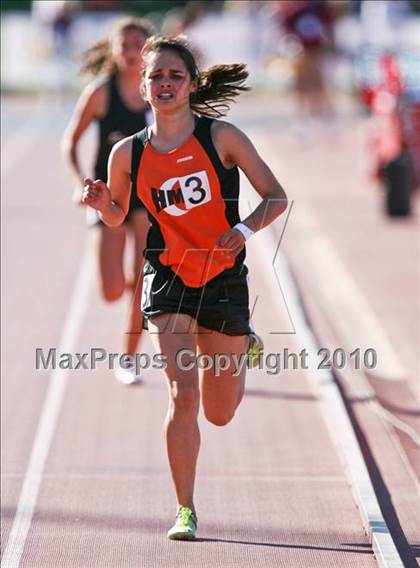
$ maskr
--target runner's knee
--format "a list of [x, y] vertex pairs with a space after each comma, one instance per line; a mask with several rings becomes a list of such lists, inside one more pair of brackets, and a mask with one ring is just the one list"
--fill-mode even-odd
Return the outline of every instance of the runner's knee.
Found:
[[204, 409], [205, 416], [208, 421], [214, 425], [222, 427], [228, 424], [232, 419], [234, 415], [234, 411], [230, 412], [231, 411], [219, 411], [221, 410], [211, 411], [207, 409]]
[[200, 396], [198, 388], [194, 387], [180, 388], [174, 387], [171, 391], [171, 402], [172, 410], [174, 415], [191, 416], [198, 414]]

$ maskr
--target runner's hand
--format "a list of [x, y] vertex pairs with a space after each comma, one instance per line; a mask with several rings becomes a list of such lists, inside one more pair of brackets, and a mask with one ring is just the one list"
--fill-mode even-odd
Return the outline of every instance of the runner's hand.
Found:
[[91, 207], [99, 211], [105, 211], [112, 203], [111, 194], [106, 184], [102, 180], [98, 179], [94, 181], [89, 178], [85, 178], [82, 196], [82, 203]]
[[228, 249], [224, 251], [227, 256], [231, 256], [236, 257], [241, 251], [244, 247], [245, 243], [245, 238], [238, 230], [230, 229], [224, 233], [220, 236], [216, 242], [216, 248]]

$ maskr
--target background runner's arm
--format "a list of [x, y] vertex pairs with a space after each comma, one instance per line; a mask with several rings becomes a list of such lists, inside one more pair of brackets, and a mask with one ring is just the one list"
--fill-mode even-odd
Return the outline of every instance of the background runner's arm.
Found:
[[69, 166], [77, 185], [75, 192], [75, 198], [80, 201], [81, 197], [81, 190], [85, 176], [82, 171], [77, 152], [78, 144], [80, 139], [92, 122], [98, 118], [98, 111], [103, 105], [103, 88], [87, 86], [81, 95], [77, 103], [72, 117], [65, 131], [62, 141], [62, 152]]

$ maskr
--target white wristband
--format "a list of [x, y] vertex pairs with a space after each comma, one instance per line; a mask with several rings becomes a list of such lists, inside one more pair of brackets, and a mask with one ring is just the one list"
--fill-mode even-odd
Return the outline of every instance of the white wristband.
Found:
[[254, 233], [254, 231], [252, 230], [247, 226], [243, 223], [237, 223], [233, 228], [241, 233], [245, 239], [246, 240], [248, 240]]

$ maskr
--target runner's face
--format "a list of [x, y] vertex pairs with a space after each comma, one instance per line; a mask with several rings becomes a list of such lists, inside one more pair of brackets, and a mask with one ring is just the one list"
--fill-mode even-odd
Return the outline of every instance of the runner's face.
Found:
[[144, 34], [137, 30], [129, 30], [115, 36], [112, 43], [112, 52], [115, 63], [121, 71], [128, 70], [140, 70], [141, 58], [140, 54], [146, 40]]
[[189, 73], [184, 62], [174, 51], [168, 50], [150, 54], [147, 58], [144, 81], [146, 96], [152, 107], [161, 112], [170, 112], [189, 105], [189, 99], [190, 95], [196, 88], [196, 81], [192, 81]]

